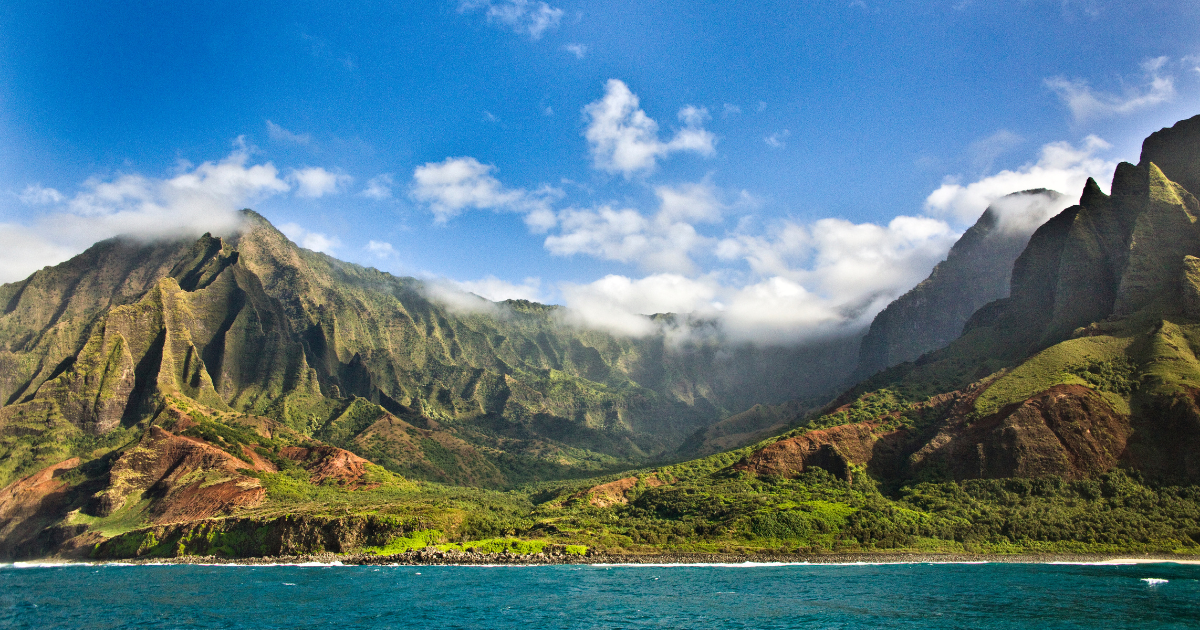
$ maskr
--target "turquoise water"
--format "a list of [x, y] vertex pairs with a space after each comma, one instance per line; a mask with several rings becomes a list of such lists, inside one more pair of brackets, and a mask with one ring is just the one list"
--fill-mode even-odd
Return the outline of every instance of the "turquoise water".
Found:
[[1006, 628], [1195, 628], [1200, 626], [1200, 567], [1169, 564], [1131, 565], [963, 564], [891, 564], [883, 565], [813, 565], [457, 567], [8, 565], [0, 567], [0, 628], [492, 628], [532, 630], [559, 628]]

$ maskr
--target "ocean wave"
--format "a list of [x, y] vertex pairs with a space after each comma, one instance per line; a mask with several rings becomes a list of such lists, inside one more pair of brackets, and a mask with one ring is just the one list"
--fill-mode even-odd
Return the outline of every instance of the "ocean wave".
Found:
[[978, 565], [989, 564], [989, 561], [915, 561], [859, 562], [772, 562], [712, 563], [599, 563], [584, 565], [595, 567], [661, 567], [665, 568], [680, 567], [747, 568], [779, 567], [798, 566], [812, 567], [829, 566], [877, 566], [900, 565], [920, 565], [924, 564], [941, 565]]
[[93, 566], [93, 563], [83, 562], [69, 562], [47, 561], [34, 561], [24, 562], [18, 561], [11, 563], [0, 563], [0, 568], [17, 568], [21, 569], [32, 568], [56, 568], [80, 566]]

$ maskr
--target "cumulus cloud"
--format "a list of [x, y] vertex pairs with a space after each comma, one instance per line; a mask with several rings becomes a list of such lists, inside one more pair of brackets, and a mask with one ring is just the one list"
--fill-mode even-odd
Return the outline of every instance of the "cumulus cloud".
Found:
[[1171, 100], [1175, 96], [1174, 77], [1161, 72], [1168, 61], [1168, 57], [1159, 57], [1142, 62], [1143, 80], [1140, 86], [1127, 88], [1121, 95], [1093, 90], [1085, 79], [1067, 79], [1060, 76], [1046, 79], [1045, 84], [1056, 93], [1071, 112], [1074, 120], [1078, 122], [1126, 114]]
[[1010, 193], [1029, 189], [1044, 188], [1060, 191], [1070, 195], [1082, 189], [1089, 176], [1100, 182], [1109, 182], [1117, 162], [1103, 159], [1095, 154], [1112, 147], [1097, 136], [1087, 136], [1079, 148], [1066, 142], [1055, 142], [1043, 146], [1037, 162], [1027, 164], [1015, 170], [1005, 170], [966, 185], [951, 181], [945, 183], [926, 198], [925, 210], [933, 215], [949, 217], [963, 224], [973, 224], [992, 202]]
[[559, 27], [564, 11], [543, 1], [517, 0], [460, 0], [459, 13], [478, 10], [485, 10], [489, 22], [494, 22], [502, 24], [519, 34], [527, 35], [533, 40], [539, 40], [547, 30]]
[[580, 44], [565, 44], [563, 49], [573, 54], [578, 59], [583, 59], [586, 55], [588, 48], [586, 45]]
[[297, 134], [275, 123], [268, 119], [266, 122], [269, 137], [275, 141], [302, 145], [306, 146], [312, 144], [312, 137], [308, 134]]
[[391, 174], [381, 174], [369, 180], [360, 195], [375, 200], [384, 200], [392, 197], [392, 188], [394, 184], [393, 178]]
[[335, 249], [341, 246], [340, 240], [336, 237], [332, 237], [319, 232], [310, 231], [296, 223], [290, 222], [278, 226], [279, 230], [292, 241], [304, 248], [331, 255], [335, 255]]
[[637, 264], [648, 270], [691, 273], [695, 266], [691, 256], [695, 250], [711, 248], [715, 241], [699, 233], [693, 224], [721, 221], [724, 205], [717, 198], [715, 189], [710, 184], [700, 183], [677, 186], [659, 186], [654, 190], [659, 199], [659, 210], [652, 218], [634, 209], [618, 209], [607, 205], [592, 209], [567, 209], [558, 214], [559, 233], [547, 237], [544, 243], [547, 250], [556, 255], [565, 256], [584, 254], [604, 259]]
[[604, 97], [584, 107], [583, 113], [588, 122], [584, 135], [587, 140], [595, 167], [610, 173], [621, 173], [628, 178], [636, 173], [653, 171], [658, 159], [675, 152], [688, 151], [708, 156], [715, 154], [715, 136], [703, 128], [703, 122], [710, 117], [706, 109], [688, 105], [680, 110], [678, 117], [684, 124], [669, 141], [664, 142], [659, 137], [658, 124], [639, 107], [639, 100], [622, 80], [610, 79], [607, 83]]
[[70, 197], [56, 190], [33, 185], [17, 196], [25, 203], [45, 207], [49, 211], [25, 225], [12, 223], [1, 226], [0, 283], [17, 280], [44, 266], [56, 264], [85, 249], [96, 241], [122, 234], [143, 238], [200, 234], [206, 231], [227, 234], [236, 230], [240, 220], [237, 210], [267, 197], [287, 192], [291, 188], [271, 162], [250, 165], [247, 149], [239, 142], [236, 149], [224, 159], [186, 168], [172, 177], [163, 179], [134, 174], [123, 174], [110, 178], [93, 177], [84, 182], [77, 193]]
[[297, 188], [296, 194], [301, 197], [310, 198], [319, 198], [327, 195], [336, 194], [342, 188], [350, 184], [354, 179], [344, 174], [332, 172], [320, 167], [308, 167], [301, 169], [293, 169], [288, 176], [288, 179], [296, 184]]
[[525, 223], [535, 231], [543, 232], [555, 224], [556, 218], [550, 204], [552, 200], [562, 195], [561, 191], [548, 186], [531, 192], [520, 188], [507, 188], [492, 174], [496, 167], [483, 164], [471, 157], [458, 157], [435, 163], [427, 163], [414, 169], [411, 194], [417, 200], [428, 205], [438, 223], [443, 223], [469, 209], [518, 212], [525, 215]]

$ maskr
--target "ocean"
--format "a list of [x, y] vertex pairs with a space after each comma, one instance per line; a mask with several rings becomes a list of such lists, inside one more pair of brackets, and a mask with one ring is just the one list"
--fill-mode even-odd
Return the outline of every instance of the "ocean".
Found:
[[983, 628], [1200, 628], [1200, 566], [1171, 564], [1102, 565], [1074, 564], [915, 564], [771, 565], [384, 566], [94, 565], [0, 565], [0, 628], [489, 628], [525, 630], [615, 628]]

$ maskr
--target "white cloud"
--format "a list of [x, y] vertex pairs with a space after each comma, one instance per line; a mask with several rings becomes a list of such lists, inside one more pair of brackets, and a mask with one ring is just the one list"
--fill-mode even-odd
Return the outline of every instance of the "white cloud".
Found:
[[729, 103], [725, 103], [723, 106], [723, 117], [728, 117], [734, 115], [741, 114], [742, 112], [741, 108], [736, 105]]
[[1055, 142], [1043, 146], [1039, 160], [1014, 170], [1005, 170], [964, 186], [949, 180], [927, 197], [924, 208], [933, 215], [950, 217], [962, 224], [973, 224], [992, 202], [1010, 193], [1037, 188], [1046, 188], [1072, 195], [1081, 190], [1089, 176], [1100, 182], [1109, 182], [1117, 163], [1097, 157], [1097, 153], [1112, 146], [1096, 136], [1088, 136], [1079, 149], [1066, 142]]
[[395, 249], [390, 243], [372, 240], [369, 240], [366, 247], [366, 251], [376, 257], [384, 260], [396, 258], [398, 254]]
[[80, 252], [86, 246], [76, 242], [61, 243], [52, 230], [43, 225], [32, 228], [17, 224], [0, 224], [0, 284], [20, 280], [45, 266], [59, 263]]
[[312, 142], [312, 137], [308, 134], [297, 134], [269, 120], [265, 120], [269, 136], [272, 140], [277, 141], [309, 146]]
[[240, 220], [237, 210], [270, 196], [287, 192], [291, 188], [271, 163], [248, 165], [248, 150], [239, 142], [236, 150], [223, 160], [186, 168], [173, 177], [163, 179], [128, 173], [108, 179], [93, 177], [84, 182], [77, 193], [69, 197], [55, 190], [30, 185], [22, 195], [25, 201], [48, 205], [50, 211], [27, 224], [6, 224], [0, 231], [0, 283], [18, 280], [41, 267], [59, 263], [100, 240], [123, 234], [141, 238], [194, 235], [209, 231], [219, 234], [229, 234], [237, 230]]
[[1039, 195], [1011, 195], [995, 200], [990, 206], [997, 215], [999, 229], [1010, 232], [1030, 235], [1045, 222], [1065, 209], [1075, 204], [1078, 198], [1072, 194], [1053, 195], [1048, 193]]
[[588, 48], [586, 45], [580, 44], [565, 44], [563, 49], [575, 55], [577, 59], [583, 59], [586, 55]]
[[436, 222], [441, 223], [470, 209], [508, 211], [525, 214], [525, 223], [535, 232], [544, 232], [555, 224], [556, 220], [549, 201], [562, 195], [562, 191], [549, 187], [543, 187], [536, 191], [506, 188], [492, 174], [495, 166], [482, 164], [472, 157], [448, 158], [438, 163], [427, 163], [414, 169], [412, 195], [415, 199], [428, 205], [434, 214]]
[[328, 195], [335, 194], [342, 188], [350, 184], [354, 180], [349, 175], [332, 172], [320, 167], [309, 167], [301, 169], [293, 169], [287, 178], [298, 186], [296, 193], [299, 197], [318, 198]]
[[770, 343], [788, 343], [821, 336], [848, 333], [863, 329], [882, 308], [924, 278], [961, 235], [940, 219], [901, 216], [884, 226], [852, 223], [841, 219], [825, 219], [806, 226], [789, 221], [773, 227], [770, 236], [730, 235], [716, 245], [719, 258], [728, 261], [743, 260], [753, 272], [748, 277], [725, 270], [694, 277], [676, 273], [659, 273], [636, 279], [613, 274], [590, 284], [566, 284], [559, 288], [577, 323], [629, 335], [646, 335], [658, 329], [645, 315], [660, 312], [686, 313], [720, 321], [725, 334], [734, 340]]
[[498, 22], [508, 27], [517, 33], [527, 35], [533, 40], [539, 40], [547, 30], [559, 27], [564, 10], [552, 6], [542, 1], [518, 0], [460, 0], [459, 13], [485, 8], [489, 22]]
[[658, 124], [639, 108], [639, 100], [621, 80], [611, 79], [606, 84], [605, 97], [587, 105], [583, 111], [589, 125], [584, 134], [588, 142], [595, 167], [610, 173], [621, 173], [628, 177], [639, 172], [649, 172], [654, 168], [658, 159], [675, 152], [689, 151], [708, 156], [714, 154], [715, 136], [701, 126], [709, 116], [707, 110], [688, 105], [679, 111], [679, 119], [686, 125], [677, 131], [671, 140], [664, 142], [658, 137]]
[[279, 230], [291, 240], [304, 248], [334, 256], [336, 248], [342, 245], [338, 238], [329, 236], [322, 233], [309, 231], [293, 221], [278, 226]]
[[44, 205], [61, 203], [65, 198], [60, 192], [53, 188], [43, 187], [39, 184], [30, 184], [17, 196], [22, 202], [28, 205]]
[[469, 292], [491, 301], [497, 302], [510, 299], [519, 299], [537, 302], [543, 301], [540, 288], [541, 280], [535, 277], [525, 278], [521, 284], [512, 283], [498, 278], [492, 275], [488, 275], [481, 279], [473, 281], [459, 281], [452, 283], [463, 291]]
[[1171, 100], [1175, 96], [1174, 77], [1161, 73], [1168, 57], [1159, 57], [1142, 62], [1143, 83], [1140, 87], [1128, 88], [1121, 94], [1116, 94], [1094, 91], [1086, 80], [1077, 78], [1052, 77], [1045, 80], [1045, 84], [1054, 91], [1070, 110], [1075, 121], [1079, 122], [1129, 113]]
[[790, 134], [790, 130], [785, 129], [764, 138], [764, 141], [767, 145], [777, 149], [782, 148], [786, 146], [785, 140]]
[[1023, 143], [1024, 139], [1018, 135], [1007, 130], [1002, 129], [989, 136], [973, 142], [970, 146], [968, 151], [974, 170], [978, 173], [991, 172], [996, 159]]
[[381, 174], [369, 180], [360, 195], [375, 200], [384, 200], [392, 197], [392, 187], [394, 184], [393, 178], [391, 174]]
[[651, 218], [633, 209], [619, 209], [607, 206], [587, 210], [571, 208], [558, 213], [559, 233], [546, 238], [544, 245], [554, 255], [566, 256], [584, 254], [615, 261], [635, 263], [648, 270], [687, 273], [695, 270], [691, 255], [696, 250], [710, 248], [715, 241], [699, 233], [692, 223], [712, 223], [720, 221], [724, 206], [717, 198], [715, 188], [705, 183], [674, 187], [660, 186], [654, 190], [660, 201], [658, 212]]
[[691, 279], [677, 274], [657, 274], [636, 280], [618, 275], [610, 275], [589, 284], [564, 284], [559, 288], [570, 311], [565, 315], [573, 323], [628, 336], [642, 336], [653, 333], [658, 328], [644, 315], [664, 312], [685, 313], [710, 312], [718, 287], [711, 281]]

